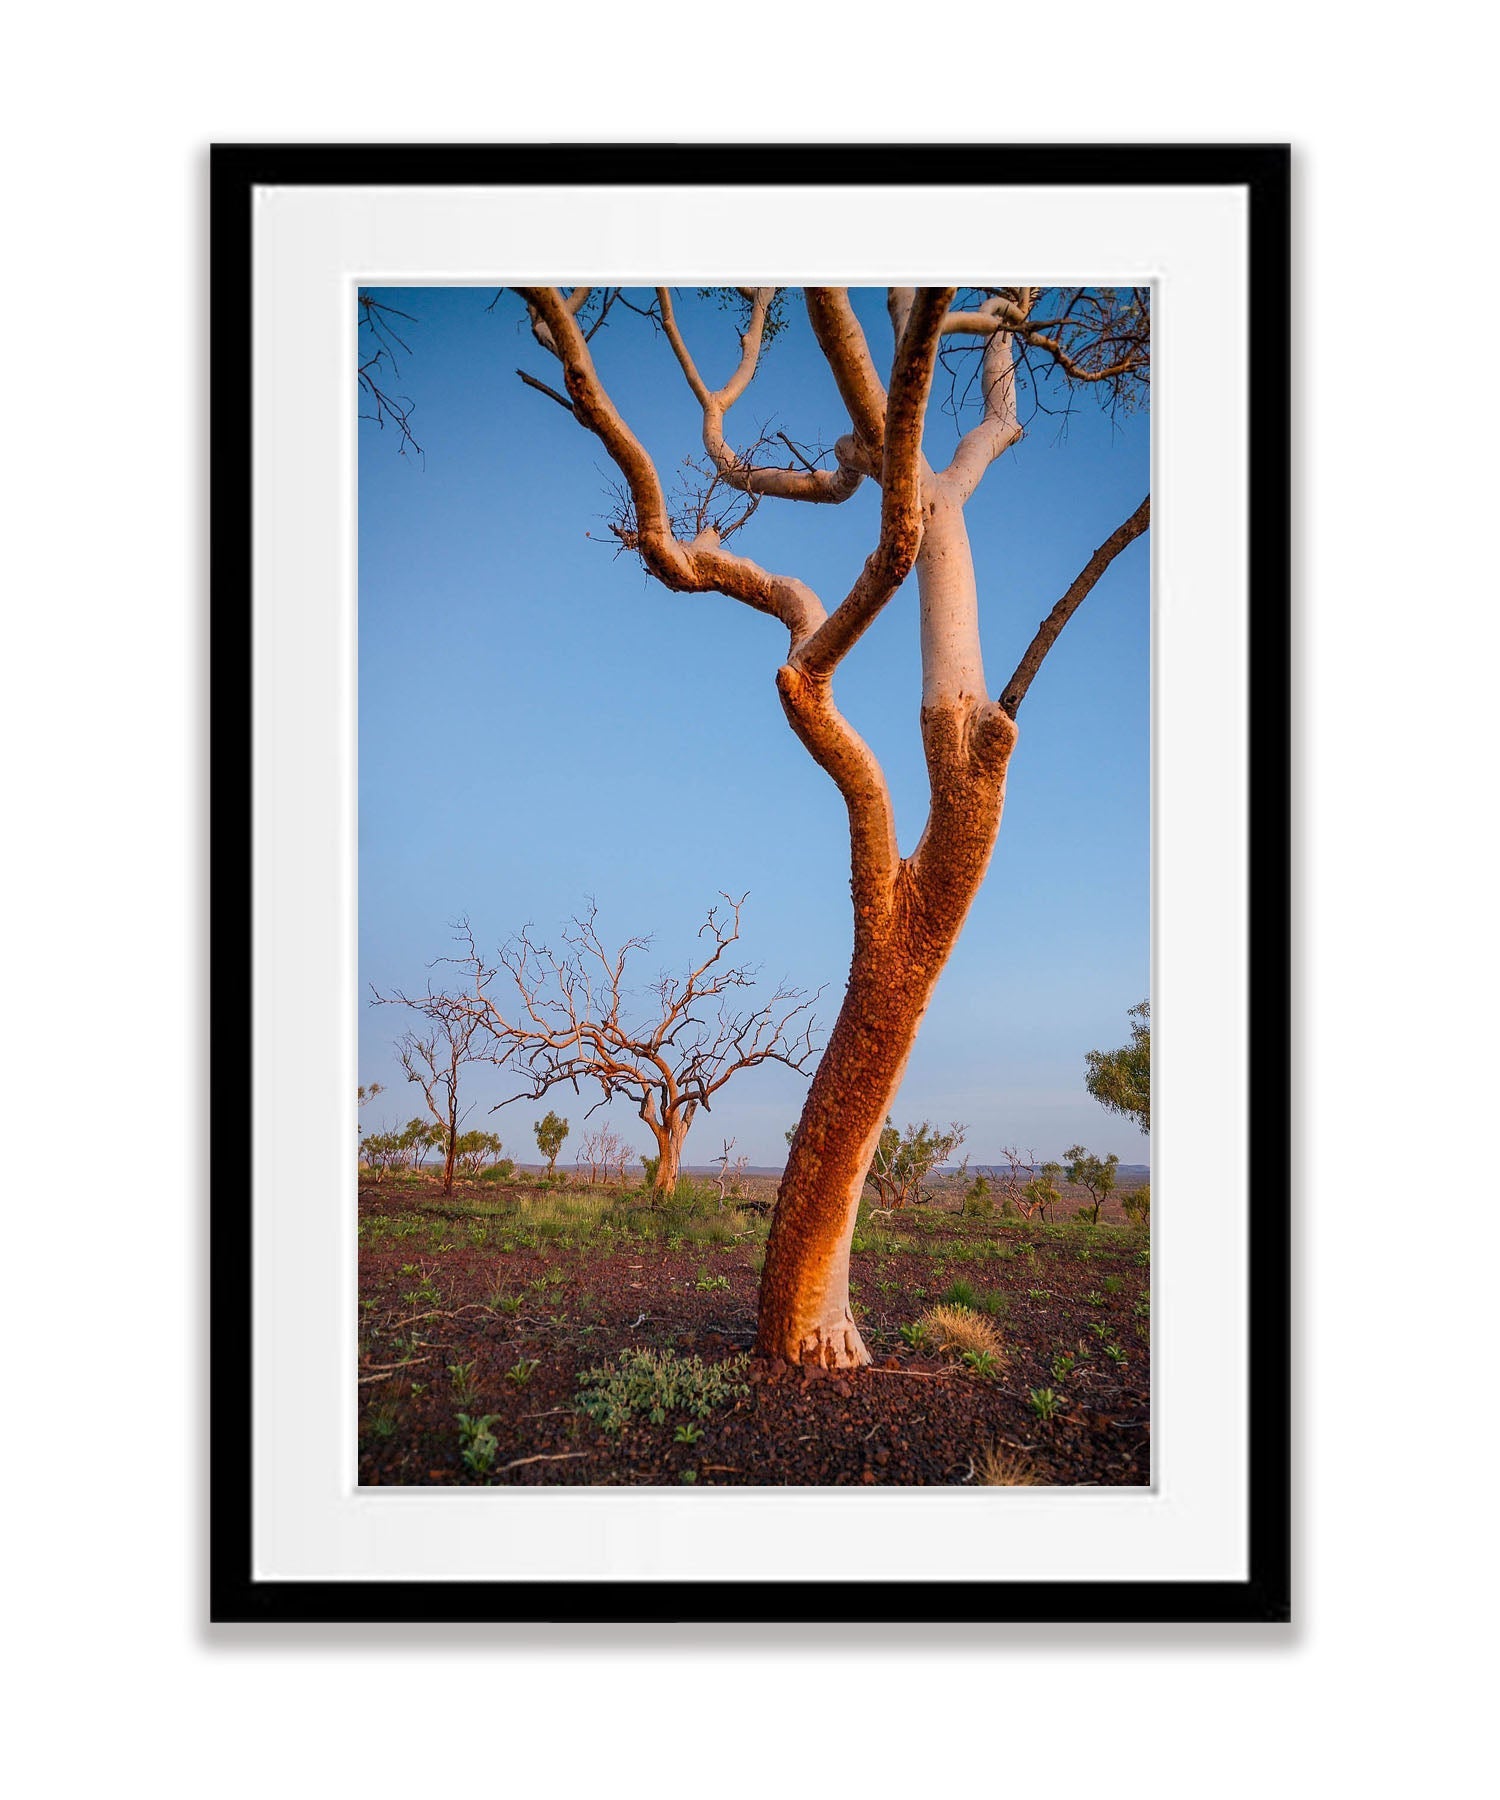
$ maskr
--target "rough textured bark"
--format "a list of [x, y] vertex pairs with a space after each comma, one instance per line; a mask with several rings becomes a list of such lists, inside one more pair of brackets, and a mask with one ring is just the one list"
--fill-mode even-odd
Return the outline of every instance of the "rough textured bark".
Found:
[[[937, 502], [928, 508], [928, 526], [917, 561], [926, 672], [922, 725], [932, 797], [927, 828], [911, 857], [891, 863], [876, 850], [860, 853], [861, 832], [854, 830], [853, 886], [855, 933], [848, 988], [793, 1141], [778, 1196], [762, 1281], [757, 1346], [762, 1355], [835, 1367], [857, 1366], [870, 1360], [848, 1307], [848, 1257], [858, 1206], [883, 1124], [894, 1102], [926, 1009], [990, 862], [1002, 815], [1006, 772], [1017, 731], [1012, 721], [985, 698], [978, 646], [973, 572], [961, 512]], [[863, 810], [856, 795], [850, 818]]]
[[668, 1112], [665, 1118], [642, 1108], [642, 1116], [653, 1134], [657, 1149], [657, 1162], [652, 1188], [654, 1198], [668, 1196], [674, 1191], [680, 1174], [682, 1154], [687, 1133], [696, 1110], [692, 1104], [685, 1104]]

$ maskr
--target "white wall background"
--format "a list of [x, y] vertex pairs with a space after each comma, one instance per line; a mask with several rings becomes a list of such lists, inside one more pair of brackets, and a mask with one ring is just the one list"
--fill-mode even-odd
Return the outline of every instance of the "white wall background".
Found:
[[[1480, 534], [1497, 492], [1485, 317], [1495, 276], [1485, 62], [1452, 0], [1427, 8], [1417, 29], [1306, 1], [1237, 12], [1163, 3], [1142, 19], [1086, 0], [1061, 30], [991, 8], [914, 31], [909, 8], [800, 10], [796, 44], [778, 43], [776, 11], [573, 6], [560, 23], [494, 6], [189, 7], [29, 9], [8, 33], [4, 487], [7, 1014], [0, 1079], [13, 1154], [3, 1221], [10, 1524], [6, 1610], [27, 1794], [146, 1787], [161, 1795], [436, 1791], [522, 1782], [534, 1793], [912, 1792], [931, 1785], [1164, 1796], [1470, 1791], [1479, 1742], [1480, 1660], [1491, 1644], [1495, 1259], [1492, 1018], [1494, 564]], [[1290, 139], [1297, 146], [1300, 877], [1297, 1626], [1282, 1630], [614, 1631], [207, 1630], [202, 1621], [204, 867], [205, 145], [212, 139], [944, 139]]]

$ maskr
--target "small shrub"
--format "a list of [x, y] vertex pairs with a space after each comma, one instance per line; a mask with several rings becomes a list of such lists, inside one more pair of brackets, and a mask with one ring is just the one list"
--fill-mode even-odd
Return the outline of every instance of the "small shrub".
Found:
[[748, 1355], [738, 1354], [718, 1364], [706, 1364], [697, 1354], [685, 1356], [671, 1350], [628, 1349], [607, 1364], [580, 1373], [579, 1407], [607, 1432], [616, 1433], [640, 1414], [658, 1426], [675, 1410], [701, 1419], [727, 1400], [748, 1398]]
[[978, 1485], [1013, 1486], [1043, 1485], [1033, 1467], [1025, 1457], [1016, 1452], [997, 1445], [990, 1445], [981, 1450], [973, 1460], [973, 1480]]
[[962, 1354], [969, 1352], [991, 1354], [999, 1361], [1003, 1360], [1003, 1347], [995, 1327], [990, 1319], [964, 1306], [944, 1303], [927, 1308], [919, 1321], [936, 1347]]
[[476, 1365], [474, 1361], [457, 1362], [446, 1365], [455, 1399], [465, 1405], [469, 1404], [476, 1395], [475, 1369]]
[[988, 1350], [980, 1351], [968, 1350], [963, 1353], [962, 1359], [976, 1377], [985, 1380], [993, 1379], [1000, 1371], [1000, 1362], [995, 1352]]
[[499, 1415], [486, 1415], [482, 1417], [472, 1417], [466, 1413], [459, 1413], [457, 1417], [463, 1462], [475, 1474], [486, 1474], [492, 1469], [498, 1450], [498, 1442], [490, 1428]]
[[983, 1217], [993, 1213], [994, 1203], [990, 1196], [990, 1184], [987, 1178], [982, 1175], [977, 1175], [965, 1194], [962, 1207], [963, 1215], [969, 1217]]
[[960, 1278], [952, 1282], [941, 1298], [942, 1303], [971, 1310], [975, 1308], [977, 1303], [977, 1294], [974, 1285], [966, 1279]]
[[694, 1288], [698, 1291], [706, 1292], [729, 1289], [730, 1284], [728, 1277], [722, 1274], [711, 1274], [704, 1270], [694, 1283]]
[[1051, 1388], [1029, 1390], [1028, 1407], [1041, 1422], [1049, 1422], [1055, 1417], [1058, 1407], [1058, 1396]]
[[540, 1363], [537, 1359], [527, 1359], [523, 1357], [506, 1373], [506, 1379], [519, 1387], [526, 1386]]
[[928, 1331], [926, 1325], [921, 1320], [899, 1327], [901, 1339], [912, 1349], [920, 1349], [928, 1340]]

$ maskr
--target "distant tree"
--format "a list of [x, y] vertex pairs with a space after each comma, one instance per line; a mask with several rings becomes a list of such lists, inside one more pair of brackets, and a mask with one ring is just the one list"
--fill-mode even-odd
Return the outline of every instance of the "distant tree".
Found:
[[908, 1125], [903, 1133], [888, 1118], [881, 1133], [867, 1178], [885, 1205], [899, 1210], [909, 1202], [920, 1203], [926, 1198], [922, 1184], [962, 1146], [967, 1128], [955, 1122], [945, 1134], [927, 1121]]
[[477, 1179], [487, 1166], [499, 1158], [503, 1145], [497, 1134], [476, 1130], [470, 1130], [459, 1135], [454, 1145], [456, 1170], [467, 1179]]
[[399, 1171], [407, 1165], [410, 1153], [401, 1133], [387, 1131], [367, 1134], [362, 1140], [361, 1151], [363, 1161], [377, 1182], [383, 1180], [386, 1174]]
[[468, 1064], [489, 1060], [480, 1021], [445, 1007], [430, 995], [420, 1001], [397, 995], [392, 1001], [376, 993], [378, 1004], [401, 1003], [427, 1015], [433, 1029], [425, 1035], [410, 1031], [397, 1043], [398, 1054], [408, 1080], [420, 1088], [431, 1116], [443, 1133], [443, 1163], [442, 1192], [452, 1194], [458, 1150], [459, 1128], [468, 1110], [459, 1103], [462, 1072]]
[[533, 1122], [533, 1131], [540, 1152], [546, 1160], [546, 1173], [549, 1178], [553, 1175], [557, 1158], [570, 1130], [569, 1121], [559, 1116], [555, 1110], [549, 1110], [541, 1120]]
[[602, 1179], [607, 1180], [612, 1171], [622, 1182], [631, 1151], [624, 1140], [610, 1125], [604, 1124], [583, 1134], [578, 1151], [579, 1167], [586, 1165], [589, 1171], [589, 1186], [595, 1185]]
[[1127, 1218], [1135, 1225], [1144, 1226], [1149, 1223], [1150, 1209], [1150, 1184], [1148, 1182], [1122, 1193], [1121, 1204]]
[[706, 1111], [730, 1078], [770, 1061], [804, 1073], [815, 1059], [813, 997], [782, 983], [767, 999], [740, 1012], [732, 1009], [728, 995], [756, 984], [753, 965], [728, 965], [723, 959], [740, 934], [741, 900], [724, 896], [725, 906], [712, 906], [698, 935], [707, 941], [706, 953], [681, 974], [663, 973], [646, 987], [652, 1003], [638, 1022], [630, 1016], [632, 958], [649, 947], [649, 938], [632, 936], [617, 950], [607, 949], [598, 932], [593, 904], [563, 933], [560, 951], [533, 940], [528, 927], [501, 949], [497, 968], [483, 961], [466, 921], [458, 929], [466, 953], [446, 960], [467, 973], [467, 991], [427, 998], [487, 1034], [491, 1059], [516, 1071], [530, 1086], [510, 1099], [540, 1098], [557, 1085], [595, 1084], [601, 1094], [590, 1113], [617, 1097], [628, 1097], [657, 1143], [653, 1191], [669, 1194], [677, 1183], [685, 1137], [699, 1108]]
[[[375, 1098], [385, 1090], [377, 1081], [366, 1085], [360, 1085], [357, 1089], [357, 1100], [358, 1106], [361, 1111]], [[364, 1129], [362, 1125], [357, 1125], [357, 1136], [361, 1141], [364, 1136]]]
[[1107, 1109], [1132, 1118], [1144, 1134], [1150, 1132], [1150, 1058], [1151, 1048], [1150, 1003], [1147, 999], [1129, 1010], [1128, 1016], [1133, 1020], [1130, 1043], [1112, 1051], [1091, 1051], [1086, 1054], [1088, 1093]]
[[407, 1124], [400, 1135], [401, 1144], [407, 1150], [410, 1164], [414, 1171], [420, 1171], [429, 1151], [445, 1149], [446, 1143], [446, 1129], [437, 1120], [414, 1117]]
[[1062, 1166], [1053, 1160], [1041, 1164], [1022, 1188], [1016, 1202], [1023, 1215], [1028, 1221], [1038, 1213], [1045, 1223], [1049, 1213], [1057, 1204], [1060, 1198], [1059, 1185], [1063, 1179], [1064, 1173]]
[[1084, 1146], [1075, 1144], [1065, 1152], [1066, 1161], [1065, 1172], [1069, 1184], [1084, 1188], [1089, 1195], [1092, 1205], [1091, 1222], [1097, 1224], [1103, 1202], [1114, 1188], [1120, 1159], [1115, 1152], [1103, 1158], [1093, 1155]]
[[[729, 1192], [731, 1179], [731, 1153], [737, 1140], [731, 1137], [723, 1140], [721, 1151], [715, 1159], [718, 1165], [717, 1181], [718, 1185], [718, 1204], [721, 1211]], [[737, 1173], [744, 1160], [742, 1157], [735, 1166]]]

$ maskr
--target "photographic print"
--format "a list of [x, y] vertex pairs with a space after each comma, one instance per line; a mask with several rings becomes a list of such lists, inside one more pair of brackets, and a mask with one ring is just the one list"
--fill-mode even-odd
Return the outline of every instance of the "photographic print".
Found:
[[1103, 272], [1082, 285], [361, 287], [357, 294], [359, 727], [358, 1433], [362, 1485], [1146, 1486], [1151, 1480], [1150, 984], [1151, 292]]
[[[250, 1165], [213, 1191], [213, 1617], [224, 1620], [1016, 1619], [1275, 1619], [1287, 1616], [1287, 152], [1274, 146], [800, 147], [218, 146], [213, 153], [214, 1127], [250, 1125]], [[240, 306], [250, 296], [249, 408]]]

